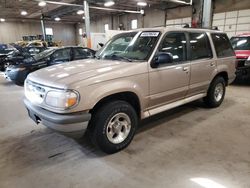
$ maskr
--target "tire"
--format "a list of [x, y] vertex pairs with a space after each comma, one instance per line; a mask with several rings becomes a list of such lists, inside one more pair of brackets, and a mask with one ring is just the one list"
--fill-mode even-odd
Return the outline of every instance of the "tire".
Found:
[[128, 103], [124, 101], [115, 101], [109, 102], [104, 104], [99, 108], [92, 114], [92, 118], [90, 122], [90, 126], [89, 130], [91, 139], [94, 145], [101, 149], [104, 153], [110, 154], [115, 153], [125, 148], [129, 145], [133, 138], [137, 128], [138, 122], [138, 117], [133, 107]]
[[224, 99], [225, 94], [226, 90], [226, 85], [225, 81], [223, 77], [216, 77], [212, 82], [210, 85], [209, 89], [207, 93], [207, 95], [204, 99], [205, 104], [209, 107], [212, 108], [214, 108], [220, 106]]

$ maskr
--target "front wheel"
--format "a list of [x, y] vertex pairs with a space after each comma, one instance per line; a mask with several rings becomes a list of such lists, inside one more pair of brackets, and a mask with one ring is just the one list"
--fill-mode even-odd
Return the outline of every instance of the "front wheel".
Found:
[[138, 117], [133, 107], [128, 103], [124, 101], [113, 101], [103, 105], [93, 113], [92, 119], [90, 123], [90, 128], [91, 138], [94, 144], [100, 148], [104, 152], [109, 154], [117, 152], [125, 148], [129, 145], [133, 138], [138, 124]]
[[204, 101], [208, 107], [214, 108], [220, 106], [224, 99], [226, 89], [225, 82], [224, 78], [220, 77], [218, 77], [214, 79], [210, 85], [207, 95], [204, 99]]

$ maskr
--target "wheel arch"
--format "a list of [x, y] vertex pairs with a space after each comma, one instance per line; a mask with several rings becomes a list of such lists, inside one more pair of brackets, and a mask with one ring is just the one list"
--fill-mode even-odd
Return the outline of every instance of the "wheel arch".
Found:
[[222, 77], [225, 81], [226, 86], [228, 86], [229, 77], [227, 72], [226, 71], [222, 71], [222, 72], [217, 73], [213, 79], [213, 80], [218, 77]]
[[141, 105], [140, 100], [137, 94], [133, 92], [129, 91], [122, 91], [124, 92], [120, 92], [109, 95], [104, 97], [98, 101], [90, 111], [90, 113], [92, 113], [103, 105], [111, 101], [118, 100], [120, 100], [128, 102], [135, 110], [139, 118], [140, 118], [141, 114]]

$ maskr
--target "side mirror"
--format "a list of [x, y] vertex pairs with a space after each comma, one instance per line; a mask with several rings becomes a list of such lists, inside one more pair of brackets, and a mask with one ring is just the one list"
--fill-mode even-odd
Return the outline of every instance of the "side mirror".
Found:
[[173, 57], [171, 53], [162, 52], [158, 52], [160, 53], [157, 53], [153, 60], [151, 64], [152, 67], [155, 68], [159, 66], [160, 65], [165, 64], [169, 64], [173, 63]]
[[103, 47], [105, 45], [102, 43], [98, 43], [100, 47]]

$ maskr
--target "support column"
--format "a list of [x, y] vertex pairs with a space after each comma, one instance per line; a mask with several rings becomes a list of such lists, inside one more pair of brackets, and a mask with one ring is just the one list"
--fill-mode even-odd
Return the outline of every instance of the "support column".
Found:
[[41, 23], [43, 38], [45, 42], [46, 40], [46, 33], [44, 20], [44, 16], [42, 13], [41, 19]]
[[202, 22], [202, 26], [205, 27], [209, 28], [212, 27], [212, 11], [213, 9], [212, 0], [204, 0], [203, 3], [203, 9]]
[[203, 27], [210, 28], [212, 25], [212, 18], [213, 4], [212, 0], [195, 0], [197, 1], [193, 1], [192, 10], [192, 26], [195, 27], [199, 27], [197, 28]]
[[86, 0], [84, 1], [84, 5], [85, 21], [85, 28], [87, 40], [87, 47], [91, 48], [91, 44], [90, 29], [90, 22], [89, 9], [89, 5], [87, 1]]

